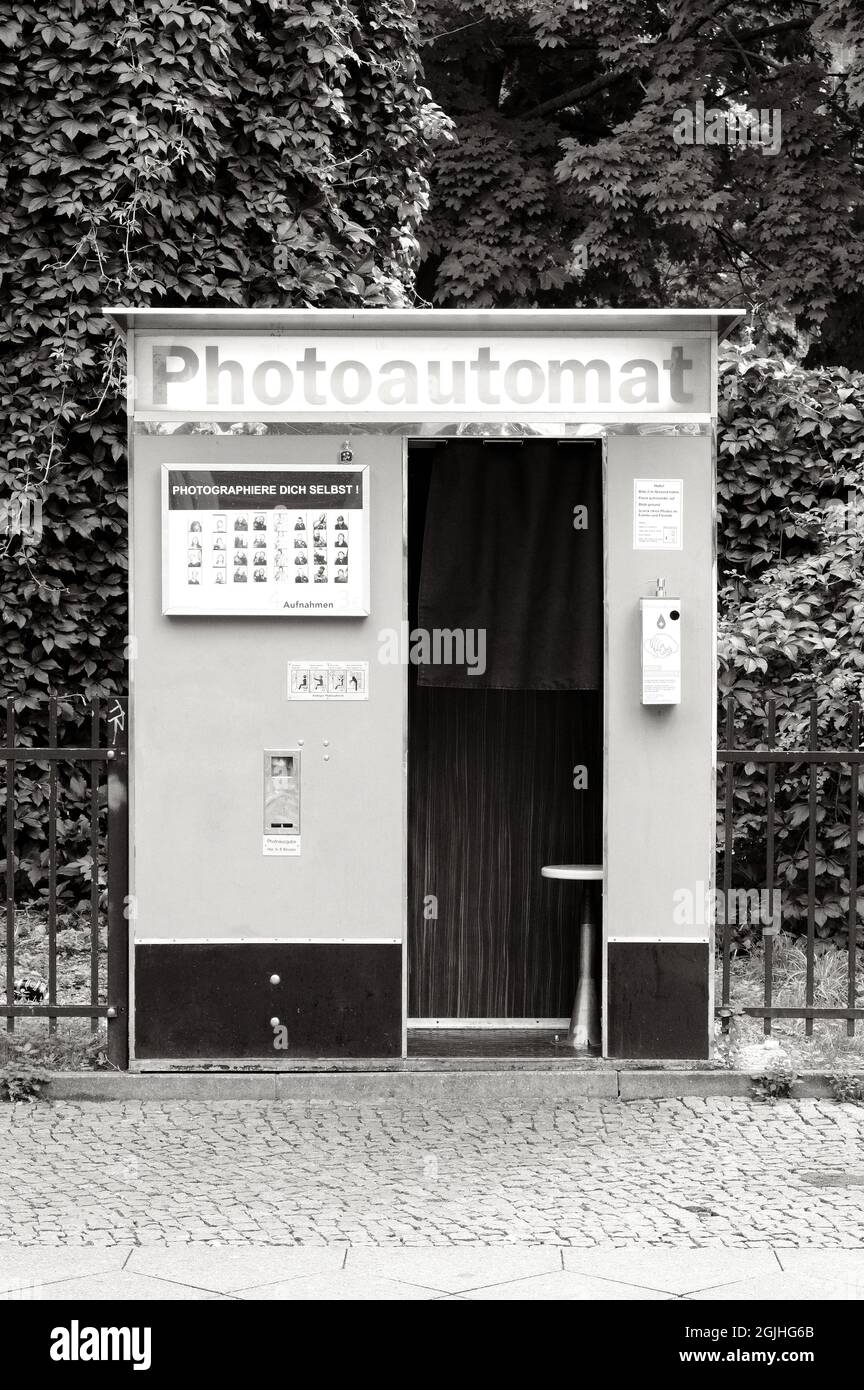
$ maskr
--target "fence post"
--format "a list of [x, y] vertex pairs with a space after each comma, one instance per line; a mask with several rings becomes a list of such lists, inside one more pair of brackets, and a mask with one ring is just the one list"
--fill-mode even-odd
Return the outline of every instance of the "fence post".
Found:
[[[51, 755], [48, 762], [49, 804], [48, 809], [49, 822], [48, 834], [48, 1005], [57, 1005], [57, 825], [58, 805], [57, 756]], [[55, 749], [58, 745], [58, 703], [56, 695], [52, 692], [49, 697], [48, 714], [48, 746]], [[48, 1022], [49, 1035], [55, 1034], [57, 1029], [57, 1016], [50, 1016]]]
[[107, 756], [108, 825], [107, 830], [108, 946], [108, 1059], [113, 1068], [128, 1070], [129, 1053], [128, 823], [128, 703], [126, 697], [116, 697], [108, 702], [106, 718], [108, 751]]
[[[730, 758], [725, 762], [724, 797], [724, 854], [723, 899], [724, 904], [722, 942], [722, 983], [721, 1002], [723, 1010], [721, 1027], [724, 1034], [730, 1031], [731, 974], [731, 914], [729, 909], [731, 896], [732, 862], [734, 843], [734, 767]], [[726, 698], [726, 750], [732, 750], [734, 743], [734, 697], [730, 692]]]
[[[819, 767], [815, 761], [810, 763], [809, 774], [807, 857], [808, 863], [807, 898], [806, 985], [805, 1004], [808, 1008], [814, 1007], [815, 963], [815, 911], [817, 800]], [[814, 696], [810, 702], [809, 750], [814, 751], [818, 750], [818, 699]], [[805, 1017], [805, 1036], [813, 1035], [814, 1020], [811, 1014]]]
[[[16, 786], [14, 757], [10, 756], [6, 762], [7, 782], [6, 823], [6, 993], [7, 1003], [10, 1008], [14, 1005], [15, 962], [15, 935], [16, 915], [15, 892], [15, 802]], [[10, 755], [15, 745], [16, 735], [16, 722], [14, 700], [10, 694], [6, 710], [6, 742]], [[15, 1017], [11, 1012], [6, 1018], [6, 1030], [10, 1035], [15, 1030]]]
[[[850, 836], [849, 899], [847, 922], [847, 1006], [851, 1011], [855, 1006], [856, 992], [857, 909], [858, 875], [859, 787], [860, 765], [852, 762], [850, 769], [849, 832]], [[850, 706], [850, 748], [857, 752], [860, 744], [860, 706], [853, 702]], [[850, 1016], [847, 1020], [847, 1036], [855, 1036], [855, 1018]]]
[[[773, 952], [774, 940], [773, 931], [776, 924], [773, 920], [775, 860], [775, 821], [776, 763], [768, 762], [767, 767], [766, 802], [767, 817], [766, 840], [766, 886], [772, 908], [772, 918], [771, 931], [766, 934], [764, 919], [762, 923], [762, 937], [764, 949], [764, 1004], [767, 1009], [773, 1007]], [[776, 743], [776, 701], [770, 698], [767, 703], [767, 746], [769, 751], [774, 751]], [[763, 1023], [763, 1033], [770, 1036], [772, 1029], [772, 1019], [770, 1014], [765, 1016]]]

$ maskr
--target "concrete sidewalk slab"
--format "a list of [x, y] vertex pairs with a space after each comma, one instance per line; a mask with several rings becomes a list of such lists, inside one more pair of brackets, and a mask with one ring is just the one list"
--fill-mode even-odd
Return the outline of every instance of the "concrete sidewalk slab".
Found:
[[125, 1267], [130, 1273], [156, 1277], [221, 1293], [229, 1293], [299, 1277], [335, 1274], [344, 1267], [346, 1251], [338, 1247], [248, 1248], [222, 1248], [198, 1245], [168, 1249], [152, 1246], [133, 1250]]
[[704, 1249], [647, 1249], [642, 1246], [612, 1250], [563, 1250], [564, 1269], [598, 1278], [613, 1279], [640, 1287], [682, 1295], [712, 1288], [748, 1277], [779, 1275], [782, 1269], [772, 1251], [718, 1248]]
[[[80, 1278], [39, 1284], [10, 1297], [12, 1298], [42, 1301], [71, 1301], [76, 1303], [89, 1301], [170, 1301], [187, 1300], [210, 1301], [221, 1299], [223, 1295], [189, 1285], [119, 1271], [107, 1274], [91, 1275]], [[10, 1294], [0, 1294], [0, 1300], [9, 1300]]]
[[395, 1278], [406, 1283], [435, 1288], [444, 1293], [454, 1293], [561, 1270], [561, 1251], [553, 1246], [536, 1247], [478, 1247], [470, 1248], [458, 1247], [383, 1249], [353, 1248], [347, 1252], [346, 1267], [349, 1273]]
[[442, 1298], [441, 1290], [400, 1282], [396, 1279], [352, 1273], [344, 1270], [333, 1273], [302, 1277], [243, 1291], [238, 1296], [244, 1301], [428, 1301]]
[[778, 1270], [776, 1275], [766, 1275], [727, 1284], [686, 1295], [686, 1301], [782, 1301], [786, 1302], [813, 1301], [860, 1301], [864, 1296], [860, 1286], [855, 1286], [839, 1281], [809, 1279], [799, 1275]]
[[791, 1274], [819, 1282], [826, 1281], [840, 1282], [851, 1289], [859, 1290], [864, 1296], [864, 1250], [831, 1250], [802, 1248], [798, 1249], [784, 1248], [777, 1251], [778, 1261], [783, 1270]]
[[[34, 1250], [0, 1249], [5, 1286], [0, 1301], [36, 1300], [82, 1302], [92, 1300], [395, 1301], [419, 1300], [524, 1301], [754, 1301], [861, 1301], [864, 1296], [860, 1273], [864, 1264], [864, 1250], [785, 1250], [605, 1248], [582, 1252], [552, 1244], [532, 1246], [396, 1247], [249, 1247], [237, 1249], [195, 1243], [184, 1249], [158, 1245], [144, 1249]], [[782, 1270], [781, 1258], [796, 1267]]]
[[595, 1279], [565, 1270], [463, 1292], [460, 1297], [473, 1301], [666, 1301], [674, 1299], [674, 1295], [659, 1291], [640, 1288], [610, 1280]]
[[21, 1291], [29, 1287], [84, 1277], [93, 1277], [122, 1270], [129, 1255], [129, 1248], [118, 1246], [99, 1249], [93, 1248], [55, 1248], [2, 1245], [0, 1249], [0, 1293]]

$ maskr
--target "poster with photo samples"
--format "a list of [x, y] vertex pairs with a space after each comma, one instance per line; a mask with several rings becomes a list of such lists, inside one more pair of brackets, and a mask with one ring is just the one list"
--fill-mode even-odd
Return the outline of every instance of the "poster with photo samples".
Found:
[[163, 466], [163, 612], [167, 615], [226, 615], [341, 616], [369, 614], [369, 468], [340, 465], [310, 467], [288, 464], [265, 468], [219, 465], [208, 468]]

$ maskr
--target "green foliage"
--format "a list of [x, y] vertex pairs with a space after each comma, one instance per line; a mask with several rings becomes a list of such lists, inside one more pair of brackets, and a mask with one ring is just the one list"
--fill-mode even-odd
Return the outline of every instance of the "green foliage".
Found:
[[[426, 72], [433, 94], [455, 121], [457, 138], [437, 158], [419, 289], [434, 303], [460, 305], [629, 305], [742, 303], [751, 310], [747, 349], [729, 352], [722, 366], [719, 442], [720, 688], [736, 698], [735, 740], [740, 747], [765, 745], [768, 698], [777, 701], [777, 742], [786, 749], [807, 746], [810, 736], [809, 698], [816, 697], [819, 746], [845, 746], [851, 737], [849, 704], [864, 699], [864, 378], [843, 368], [805, 369], [801, 357], [832, 363], [844, 347], [864, 366], [864, 304], [859, 291], [864, 254], [860, 145], [864, 92], [864, 12], [851, 0], [789, 5], [678, 0], [661, 7], [625, 0], [604, 6], [554, 0], [420, 0]], [[817, 774], [815, 927], [820, 939], [846, 942], [850, 902], [849, 771], [839, 768]], [[775, 864], [781, 887], [783, 928], [794, 933], [807, 922], [810, 771], [799, 765], [777, 772]], [[780, 109], [782, 139], [779, 154], [739, 147], [677, 144], [673, 138], [674, 112], [704, 106]], [[760, 889], [765, 883], [766, 770], [748, 763], [735, 771], [733, 884]], [[864, 877], [859, 873], [858, 920], [864, 910]], [[745, 948], [757, 929], [736, 931]]]
[[[431, 214], [423, 233], [427, 256], [419, 287], [435, 303], [458, 305], [629, 305], [743, 303], [768, 327], [783, 328], [789, 345], [835, 318], [864, 358], [860, 329], [864, 234], [860, 151], [864, 88], [864, 12], [851, 0], [798, 4], [674, 0], [660, 7], [629, 0], [602, 5], [553, 0], [420, 0], [425, 70], [434, 96], [456, 121], [457, 142], [436, 163]], [[710, 108], [781, 111], [781, 152], [767, 156], [757, 148], [675, 143], [674, 113], [701, 100]]]
[[40, 1097], [43, 1089], [50, 1079], [48, 1075], [25, 1061], [20, 1060], [7, 1065], [0, 1067], [0, 1102], [16, 1103], [21, 1102], [32, 1102]]
[[101, 695], [124, 685], [125, 579], [125, 429], [116, 344], [97, 310], [106, 301], [159, 305], [380, 305], [405, 301], [416, 254], [415, 228], [426, 202], [425, 164], [434, 123], [426, 92], [419, 86], [414, 30], [403, 3], [352, 4], [342, 0], [197, 5], [195, 1], [61, 0], [47, 4], [3, 5], [0, 11], [0, 177], [4, 191], [0, 225], [0, 271], [5, 299], [0, 330], [0, 396], [5, 424], [0, 496], [22, 491], [42, 498], [44, 531], [40, 542], [6, 544], [3, 562], [4, 685], [18, 693], [17, 708], [31, 707], [47, 688]]
[[859, 1104], [864, 1102], [864, 1077], [859, 1073], [840, 1072], [829, 1076], [828, 1080], [833, 1098], [841, 1103], [854, 1103]]
[[796, 1072], [788, 1066], [778, 1064], [765, 1072], [751, 1078], [751, 1094], [754, 1099], [772, 1103], [779, 1099], [787, 1099], [791, 1098], [794, 1085], [798, 1079]]
[[[817, 747], [849, 747], [854, 734], [849, 702], [864, 702], [864, 417], [859, 407], [864, 379], [841, 368], [811, 370], [744, 351], [729, 352], [721, 370], [718, 513], [721, 582], [719, 636], [720, 696], [734, 696], [736, 710], [734, 736], [737, 747], [766, 746], [768, 699], [776, 699], [776, 746], [791, 749], [809, 746], [811, 697], [816, 699]], [[816, 894], [816, 935], [846, 942], [849, 905], [849, 768], [833, 767], [817, 773]], [[793, 929], [807, 921], [809, 769], [797, 764], [777, 770], [775, 864], [781, 890], [784, 927]], [[765, 822], [768, 793], [766, 768], [750, 763], [736, 767], [733, 883], [757, 888], [765, 884]], [[859, 873], [858, 914], [864, 913], [864, 884]]]
[[470, 137], [465, 136], [457, 149], [443, 148], [436, 163], [437, 213], [425, 229], [424, 250], [436, 266], [434, 300], [460, 306], [499, 307], [503, 304], [544, 301], [567, 284], [571, 233], [565, 230], [566, 219], [554, 177], [555, 141], [540, 122], [524, 122], [517, 126], [493, 113], [470, 119]]
[[[77, 1019], [66, 1019], [61, 1022], [62, 1033], [49, 1033], [45, 1031], [45, 1020], [19, 1020], [14, 1035], [0, 1035], [0, 1074], [25, 1080], [29, 1078], [41, 1088], [49, 1081], [52, 1073], [66, 1071], [109, 1070], [110, 1066], [107, 1055], [107, 1036], [103, 1021], [95, 1034], [90, 1032], [89, 1020]], [[27, 1041], [21, 1041], [21, 1034], [27, 1028]]]
[[[368, 306], [398, 304], [410, 297], [417, 256], [416, 228], [427, 201], [426, 163], [446, 124], [420, 84], [416, 30], [405, 0], [221, 0], [50, 0], [42, 4], [0, 1], [0, 276], [4, 300], [0, 318], [0, 502], [22, 496], [42, 504], [42, 537], [0, 534], [0, 620], [3, 636], [0, 700], [12, 696], [25, 742], [44, 740], [44, 695], [106, 696], [126, 687], [126, 428], [119, 347], [100, 312], [104, 304], [241, 306]], [[25, 770], [19, 785], [22, 852], [38, 882], [44, 870], [34, 846], [46, 794], [47, 770]], [[63, 838], [86, 838], [86, 796], [71, 797], [63, 807]]]

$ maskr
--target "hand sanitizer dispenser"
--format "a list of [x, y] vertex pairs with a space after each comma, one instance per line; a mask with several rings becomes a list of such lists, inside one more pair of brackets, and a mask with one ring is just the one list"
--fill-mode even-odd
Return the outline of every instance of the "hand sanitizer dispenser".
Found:
[[681, 704], [681, 599], [666, 596], [666, 580], [658, 578], [654, 597], [640, 599], [641, 625], [641, 700], [642, 705], [668, 705]]

